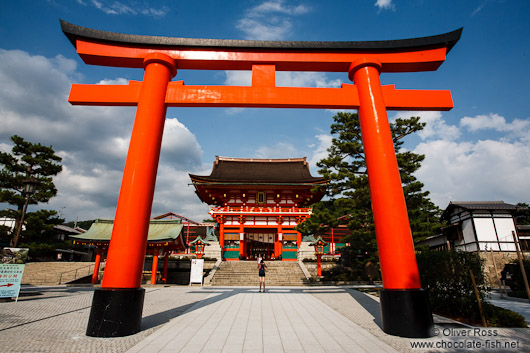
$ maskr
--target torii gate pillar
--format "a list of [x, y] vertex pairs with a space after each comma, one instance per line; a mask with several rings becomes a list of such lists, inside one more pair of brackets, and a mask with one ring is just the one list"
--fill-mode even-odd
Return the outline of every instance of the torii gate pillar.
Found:
[[146, 251], [148, 230], [166, 113], [165, 98], [168, 84], [176, 72], [176, 67], [173, 59], [162, 53], [153, 53], [146, 56], [144, 60], [145, 74], [139, 94], [139, 100], [128, 153], [123, 174], [121, 187], [111, 239], [112, 244], [109, 248], [106, 262], [114, 265], [106, 267], [100, 290], [95, 291], [86, 335], [100, 337], [113, 337], [129, 335], [140, 330], [145, 290], [140, 287]]
[[427, 292], [422, 289], [416, 259], [405, 200], [390, 127], [384, 102], [379, 76], [381, 65], [378, 60], [364, 58], [351, 64], [348, 77], [353, 80], [358, 90], [360, 103], [359, 112], [362, 137], [369, 182], [371, 200], [384, 289], [380, 291], [380, 302], [382, 313], [383, 330], [388, 333], [409, 337], [430, 337], [433, 321]]
[[[449, 91], [398, 90], [392, 85], [382, 87], [378, 76], [382, 72], [435, 71], [444, 61], [448, 52], [460, 38], [462, 29], [436, 36], [392, 41], [364, 42], [282, 42], [194, 39], [127, 35], [84, 28], [61, 21], [62, 29], [86, 64], [138, 68], [145, 68], [144, 82], [131, 82], [127, 85], [72, 85], [69, 100], [74, 105], [138, 106], [123, 178], [102, 286], [95, 291], [87, 332], [88, 336], [113, 337], [134, 334], [140, 330], [144, 293], [140, 281], [146, 249], [148, 228], [166, 110], [167, 106], [192, 107], [240, 107], [358, 109], [364, 146], [384, 289], [381, 294], [383, 330], [389, 334], [406, 337], [428, 337], [432, 335], [433, 321], [427, 294], [421, 287], [403, 191], [386, 110], [450, 110], [454, 105]], [[181, 81], [171, 82], [177, 70], [252, 70], [252, 86], [187, 86]], [[344, 84], [339, 88], [276, 87], [275, 71], [347, 72], [354, 85]]]

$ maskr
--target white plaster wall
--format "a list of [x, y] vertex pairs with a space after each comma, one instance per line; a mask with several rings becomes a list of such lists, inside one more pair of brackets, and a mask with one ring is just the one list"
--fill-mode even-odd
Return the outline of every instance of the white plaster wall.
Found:
[[470, 219], [462, 221], [462, 231], [465, 244], [466, 243], [468, 243], [476, 241], [475, 238], [474, 233], [473, 226]]
[[505, 241], [511, 242], [508, 244], [501, 244], [501, 250], [506, 251], [516, 251], [513, 241], [512, 231], [515, 232], [515, 226], [513, 218], [499, 218], [494, 218], [495, 225], [500, 242]]
[[494, 251], [499, 251], [499, 247], [497, 242], [497, 238], [493, 221], [493, 218], [474, 218], [473, 220], [475, 228], [477, 234], [477, 238], [479, 242], [495, 242], [493, 243], [480, 243], [480, 250], [491, 249]]

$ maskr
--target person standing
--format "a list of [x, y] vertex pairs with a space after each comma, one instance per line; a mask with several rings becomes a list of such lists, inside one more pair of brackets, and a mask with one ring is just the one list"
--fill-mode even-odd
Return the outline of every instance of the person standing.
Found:
[[258, 264], [259, 274], [259, 292], [261, 292], [262, 291], [262, 287], [263, 285], [263, 292], [265, 292], [265, 270], [267, 266], [263, 258], [261, 258], [261, 262], [260, 260]]

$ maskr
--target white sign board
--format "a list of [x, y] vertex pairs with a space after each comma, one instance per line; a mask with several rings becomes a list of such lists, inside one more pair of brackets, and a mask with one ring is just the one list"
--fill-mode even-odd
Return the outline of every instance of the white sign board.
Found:
[[18, 298], [20, 290], [25, 264], [28, 254], [29, 249], [25, 248], [3, 248], [1, 251], [0, 278], [0, 298]]
[[202, 286], [203, 280], [204, 259], [192, 259], [191, 266], [190, 280], [190, 284], [195, 283], [200, 283]]

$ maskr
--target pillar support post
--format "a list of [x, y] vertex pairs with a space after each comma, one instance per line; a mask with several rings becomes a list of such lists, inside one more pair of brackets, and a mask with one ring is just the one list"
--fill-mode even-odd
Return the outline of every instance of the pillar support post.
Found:
[[167, 282], [168, 265], [169, 257], [169, 250], [165, 249], [164, 261], [163, 266], [163, 275], [162, 280], [165, 285]]
[[102, 248], [100, 248], [98, 247], [97, 249], [93, 274], [91, 279], [91, 283], [94, 284], [95, 284], [98, 282], [99, 278], [99, 270], [101, 261], [102, 253]]
[[240, 224], [239, 229], [239, 259], [237, 260], [241, 260], [244, 255], [244, 244], [245, 240], [244, 229], [244, 225], [242, 224]]
[[427, 294], [421, 286], [407, 210], [389, 123], [379, 76], [381, 64], [376, 58], [364, 57], [350, 64], [349, 77], [356, 85], [360, 104], [358, 109], [370, 189], [376, 236], [384, 288], [381, 293], [381, 306], [384, 331], [389, 334], [406, 337], [428, 337], [432, 336], [433, 320]]
[[283, 250], [283, 230], [282, 223], [283, 219], [280, 217], [278, 217], [278, 224], [277, 233], [275, 241], [275, 255], [276, 259], [279, 259], [282, 254]]
[[95, 290], [86, 335], [98, 337], [119, 337], [137, 333], [140, 329], [145, 289], [140, 288], [146, 250], [148, 229], [166, 113], [165, 101], [168, 84], [177, 71], [174, 59], [164, 54], [155, 52], [146, 55], [143, 62], [145, 70], [144, 77], [140, 90], [138, 104], [120, 191], [112, 235], [108, 251], [107, 263], [102, 283], [102, 289]]
[[220, 231], [219, 240], [222, 253], [224, 250], [224, 224], [222, 223], [220, 223], [220, 227], [219, 225]]
[[152, 267], [151, 276], [151, 283], [152, 285], [156, 284], [158, 267], [158, 259], [159, 251], [156, 247], [155, 249], [153, 249]]

